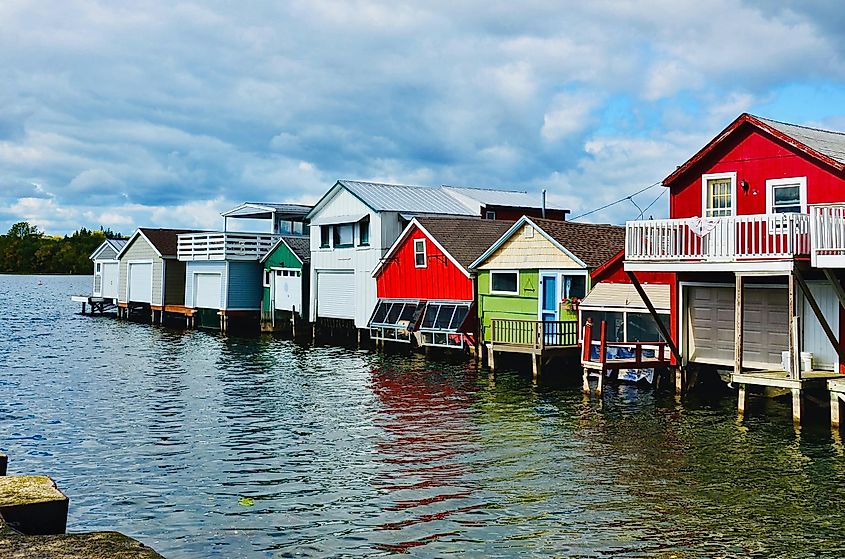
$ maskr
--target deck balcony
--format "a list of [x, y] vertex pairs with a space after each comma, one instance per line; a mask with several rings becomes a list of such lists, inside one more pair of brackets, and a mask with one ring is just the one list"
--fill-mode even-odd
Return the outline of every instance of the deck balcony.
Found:
[[257, 261], [270, 251], [280, 237], [279, 235], [259, 233], [210, 232], [212, 233], [194, 233], [178, 235], [177, 258], [181, 261], [221, 261], [226, 260]]
[[823, 206], [814, 206], [810, 208], [811, 262], [813, 267], [824, 268], [845, 268], [845, 205], [827, 205]]
[[[791, 269], [794, 259], [808, 259], [811, 252], [811, 214], [784, 213], [780, 214], [762, 214], [709, 218], [689, 218], [626, 222], [625, 269], [631, 271], [644, 270], [683, 271], [688, 270], [743, 271]], [[845, 235], [843, 235], [842, 253], [845, 258]]]

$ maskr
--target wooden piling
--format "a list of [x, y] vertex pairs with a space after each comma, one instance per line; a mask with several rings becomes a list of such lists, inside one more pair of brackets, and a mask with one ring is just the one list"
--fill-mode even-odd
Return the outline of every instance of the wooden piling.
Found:
[[831, 427], [832, 429], [837, 430], [839, 429], [841, 421], [840, 402], [840, 397], [839, 393], [831, 391], [830, 394], [830, 405]]
[[738, 413], [740, 417], [744, 416], [746, 412], [748, 403], [748, 397], [747, 386], [744, 384], [739, 384], [738, 389]]

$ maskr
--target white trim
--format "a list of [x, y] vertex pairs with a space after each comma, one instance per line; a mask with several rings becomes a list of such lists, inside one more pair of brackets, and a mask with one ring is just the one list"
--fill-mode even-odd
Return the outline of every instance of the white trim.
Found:
[[[122, 256], [129, 248], [132, 244], [139, 236], [143, 238], [146, 243], [150, 246], [159, 258], [165, 258], [159, 251], [156, 247], [143, 233], [140, 228], [133, 233], [124, 246], [117, 255], [115, 259], [120, 259]], [[189, 233], [186, 230], [185, 233]]]
[[731, 216], [736, 216], [736, 210], [737, 178], [737, 172], [725, 172], [721, 173], [714, 173], [702, 174], [701, 182], [702, 192], [702, 204], [701, 217], [709, 217], [706, 212], [708, 205], [708, 196], [707, 181], [715, 179], [724, 179], [729, 178], [731, 181], [730, 191], [731, 199]]
[[219, 271], [212, 271], [192, 270], [191, 275], [192, 295], [190, 307], [195, 309], [198, 308], [196, 304], [197, 292], [196, 275], [215, 275], [220, 276], [220, 298], [218, 301], [219, 306], [217, 310], [238, 310], [236, 309], [226, 309], [223, 305], [222, 295], [224, 291], [224, 288], [222, 280], [223, 272]]
[[494, 211], [485, 210], [485, 219], [491, 220], [495, 220], [496, 218], [496, 212]]
[[543, 310], [544, 298], [543, 288], [542, 285], [546, 277], [554, 277], [555, 281], [555, 310], [554, 308], [555, 321], [559, 320], [562, 282], [561, 281], [561, 273], [558, 271], [544, 271], [540, 270], [538, 274], [539, 281], [540, 283], [538, 297], [538, 308], [537, 319], [541, 321], [544, 320], [542, 316], [544, 312], [551, 312]]
[[788, 186], [797, 185], [799, 188], [799, 201], [801, 208], [801, 213], [808, 213], [807, 194], [807, 176], [799, 177], [772, 179], [766, 179], [766, 213], [771, 215], [774, 214], [773, 209], [773, 191], [774, 187], [783, 186]]
[[128, 260], [127, 263], [126, 298], [125, 303], [131, 303], [131, 265], [134, 264], [151, 264], [150, 295], [150, 301], [148, 304], [153, 304], [154, 280], [153, 282], [154, 274], [153, 275], [154, 267], [154, 261], [150, 259], [143, 260]]
[[[414, 226], [424, 234], [438, 249], [443, 254], [468, 278], [472, 277], [471, 273], [458, 262], [437, 240], [416, 218], [413, 218], [398, 237], [375, 267], [372, 273], [372, 277], [377, 278], [380, 273], [392, 255], [398, 251], [400, 247], [406, 240], [411, 231]], [[372, 247], [363, 247], [367, 249]]]
[[[281, 244], [284, 244], [295, 258], [301, 263], [299, 264], [305, 264], [302, 260], [296, 253], [292, 248], [286, 241], [284, 237], [281, 237], [270, 249], [259, 261], [262, 264], [266, 262], [274, 252], [278, 249]], [[304, 239], [308, 237], [303, 236]]]
[[781, 272], [785, 274], [793, 270], [795, 262], [791, 260], [774, 260], [768, 261], [726, 262], [710, 262], [706, 261], [686, 262], [666, 262], [662, 261], [646, 262], [624, 262], [624, 271], [663, 272], [681, 272], [685, 271], [694, 272]]
[[[420, 239], [414, 239], [414, 264], [415, 268], [427, 268], [427, 252], [426, 241], [425, 237]], [[417, 262], [417, 258], [420, 253], [418, 250], [418, 246], [423, 247], [421, 252], [423, 259], [422, 265]]]
[[581, 267], [585, 269], [590, 268], [587, 264], [577, 257], [537, 225], [527, 216], [522, 216], [519, 220], [514, 223], [497, 241], [469, 266], [470, 269], [476, 269], [493, 254], [524, 225], [529, 224], [535, 229], [557, 248]]
[[[489, 270], [490, 282], [490, 289], [489, 293], [493, 295], [514, 295], [518, 296], [520, 293], [520, 270]], [[498, 273], [515, 273], [517, 277], [516, 287], [516, 291], [498, 291], [493, 289], [493, 275]]]

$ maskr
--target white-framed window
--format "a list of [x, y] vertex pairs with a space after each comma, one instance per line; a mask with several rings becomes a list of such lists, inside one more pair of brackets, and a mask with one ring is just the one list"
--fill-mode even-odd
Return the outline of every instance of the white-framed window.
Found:
[[807, 206], [807, 192], [806, 177], [795, 177], [793, 178], [770, 179], [766, 181], [767, 213], [771, 214], [784, 213], [805, 213], [808, 211]]
[[354, 224], [350, 223], [346, 224], [333, 225], [333, 244], [334, 248], [346, 248], [354, 245]]
[[100, 273], [101, 271], [101, 263], [99, 262], [97, 262], [95, 266], [96, 272], [96, 273]]
[[534, 236], [534, 230], [533, 226], [529, 225], [526, 225], [523, 232], [525, 238], [533, 238]]
[[263, 278], [263, 286], [266, 287], [270, 287], [271, 270], [266, 270], [265, 268]]
[[426, 246], [425, 239], [414, 239], [414, 251], [415, 267], [420, 268], [425, 268], [427, 264]]
[[519, 271], [490, 271], [490, 293], [496, 294], [519, 295]]
[[485, 215], [485, 219], [491, 220], [495, 220], [496, 218], [496, 212], [494, 211], [486, 211]]
[[731, 216], [735, 214], [736, 192], [736, 172], [730, 172], [728, 173], [720, 173], [706, 174], [702, 175], [703, 217], [720, 217]]

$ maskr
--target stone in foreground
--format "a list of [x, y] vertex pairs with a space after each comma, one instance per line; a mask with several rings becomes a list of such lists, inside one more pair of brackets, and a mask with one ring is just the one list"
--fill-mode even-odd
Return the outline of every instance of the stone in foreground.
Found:
[[65, 534], [68, 510], [68, 499], [56, 486], [52, 479], [46, 476], [26, 475], [22, 476], [0, 476], [0, 515], [7, 525], [24, 534], [31, 535]]
[[138, 541], [117, 532], [100, 532], [62, 535], [28, 536], [20, 534], [5, 526], [0, 521], [0, 555], [5, 559], [163, 559], [161, 555]]

